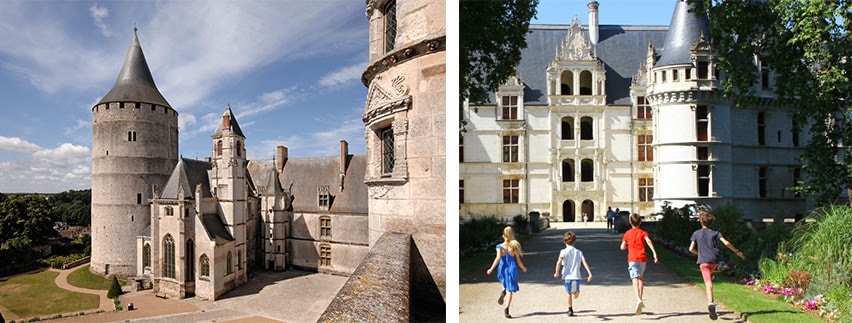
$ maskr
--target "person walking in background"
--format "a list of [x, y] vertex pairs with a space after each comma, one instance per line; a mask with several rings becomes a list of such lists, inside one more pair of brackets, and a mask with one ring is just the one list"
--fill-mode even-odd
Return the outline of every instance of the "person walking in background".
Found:
[[502, 283], [503, 289], [498, 299], [498, 304], [502, 305], [504, 301], [504, 297], [508, 294], [504, 314], [506, 318], [511, 318], [509, 311], [513, 297], [513, 294], [519, 290], [518, 277], [518, 266], [526, 273], [527, 269], [521, 259], [521, 255], [522, 251], [520, 243], [515, 239], [515, 235], [511, 225], [504, 228], [502, 236], [504, 241], [496, 246], [496, 256], [491, 266], [486, 273], [490, 276], [496, 267], [498, 280]]
[[566, 247], [560, 251], [554, 273], [554, 279], [562, 278], [565, 289], [567, 293], [568, 316], [574, 316], [573, 303], [573, 299], [579, 298], [580, 288], [580, 282], [582, 279], [580, 269], [581, 264], [584, 266], [588, 274], [588, 282], [592, 282], [592, 275], [590, 268], [581, 251], [573, 246], [576, 241], [576, 236], [574, 232], [568, 230], [563, 237], [563, 241]]
[[621, 216], [620, 209], [618, 208], [616, 208], [613, 215], [613, 233], [618, 233], [618, 229], [620, 222], [620, 214]]
[[611, 232], [610, 231], [613, 227], [613, 220], [615, 212], [611, 209], [611, 207], [610, 205], [606, 214], [607, 226], [607, 232]]
[[725, 239], [719, 231], [710, 228], [716, 218], [713, 215], [705, 210], [699, 210], [699, 220], [702, 228], [694, 232], [690, 239], [691, 241], [689, 251], [694, 254], [698, 255], [697, 262], [699, 265], [705, 285], [708, 304], [709, 317], [713, 320], [717, 320], [716, 307], [712, 288], [713, 272], [717, 269], [720, 256], [719, 241], [741, 258], [745, 259], [744, 254], [733, 246], [729, 241]]
[[635, 213], [628, 218], [632, 228], [624, 234], [620, 248], [622, 250], [628, 249], [628, 269], [629, 273], [637, 299], [635, 310], [635, 315], [641, 315], [644, 304], [643, 300], [644, 278], [643, 276], [646, 268], [647, 257], [645, 244], [649, 247], [653, 253], [654, 263], [658, 263], [658, 258], [655, 250], [654, 245], [647, 232], [640, 228], [642, 222], [641, 217]]
[[588, 222], [589, 218], [588, 213], [584, 212], [583, 215], [583, 221], [586, 226], [588, 225]]

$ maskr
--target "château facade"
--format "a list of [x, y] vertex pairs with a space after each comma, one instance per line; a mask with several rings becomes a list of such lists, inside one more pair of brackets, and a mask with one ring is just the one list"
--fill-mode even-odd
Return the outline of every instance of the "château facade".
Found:
[[517, 73], [491, 96], [492, 103], [466, 105], [459, 116], [467, 122], [460, 136], [460, 217], [492, 215], [507, 218], [536, 211], [559, 223], [581, 221], [584, 212], [600, 222], [608, 207], [649, 216], [666, 204], [677, 206], [699, 204], [714, 207], [731, 203], [743, 210], [745, 219], [792, 217], [805, 212], [808, 201], [787, 190], [802, 178], [802, 166], [797, 159], [808, 139], [805, 125], [794, 124], [795, 110], [775, 104], [772, 90], [774, 72], [756, 57], [754, 63], [762, 82], [754, 85], [761, 100], [749, 107], [737, 108], [723, 95], [711, 40], [707, 38], [709, 21], [692, 13], [687, 1], [676, 0], [670, 26], [597, 25], [599, 2], [588, 3], [589, 24], [584, 26], [575, 18], [570, 25], [531, 25]]

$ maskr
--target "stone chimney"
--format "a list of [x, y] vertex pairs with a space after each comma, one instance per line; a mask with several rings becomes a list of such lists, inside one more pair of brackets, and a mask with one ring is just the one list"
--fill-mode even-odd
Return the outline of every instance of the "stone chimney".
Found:
[[588, 25], [590, 42], [593, 46], [597, 45], [599, 37], [598, 9], [599, 5], [598, 1], [592, 1], [588, 3], [589, 17]]
[[224, 115], [222, 119], [222, 125], [224, 129], [230, 129], [230, 116], [228, 115]]
[[344, 182], [346, 170], [346, 164], [348, 156], [348, 142], [344, 140], [340, 140], [340, 145], [339, 170], [339, 188], [342, 193], [344, 186]]
[[288, 158], [288, 148], [284, 146], [277, 146], [277, 153], [278, 157], [276, 161], [276, 169], [279, 174], [283, 172], [283, 168]]

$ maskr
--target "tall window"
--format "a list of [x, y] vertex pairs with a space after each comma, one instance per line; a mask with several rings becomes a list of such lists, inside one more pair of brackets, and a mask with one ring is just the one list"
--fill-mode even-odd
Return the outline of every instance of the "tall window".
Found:
[[652, 145], [653, 135], [638, 135], [637, 141], [638, 151], [638, 161], [653, 161], [653, 150]]
[[174, 279], [176, 277], [175, 272], [175, 244], [174, 240], [171, 235], [167, 234], [163, 241], [163, 276], [165, 277]]
[[709, 160], [709, 151], [708, 147], [696, 147], [696, 159], [699, 160]]
[[137, 141], [136, 138], [136, 132], [134, 131], [129, 131], [128, 134], [128, 141]]
[[706, 61], [700, 61], [698, 62], [697, 63], [697, 69], [698, 79], [701, 80], [705, 80], [709, 78], [709, 63]]
[[573, 182], [575, 181], [574, 166], [574, 160], [572, 159], [566, 159], [561, 162], [562, 177], [562, 181], [565, 182]]
[[165, 209], [166, 216], [172, 216], [174, 215], [174, 211], [173, 207], [169, 206], [168, 205]]
[[518, 162], [518, 136], [503, 136], [503, 143], [502, 148], [503, 152], [502, 154], [503, 158], [503, 162]]
[[382, 158], [382, 175], [392, 175], [394, 168], [394, 136], [392, 127], [388, 127], [380, 131], [380, 137], [382, 144], [382, 148], [381, 152]]
[[762, 146], [763, 145], [765, 145], [765, 115], [763, 112], [759, 112], [757, 116], [757, 134], [758, 144]]
[[231, 274], [234, 272], [233, 265], [232, 252], [230, 251], [227, 252], [226, 261], [226, 274]]
[[653, 178], [640, 177], [638, 180], [639, 198], [640, 202], [653, 201], [654, 190], [653, 183]]
[[702, 196], [704, 197], [709, 196], [710, 172], [710, 165], [697, 165], [697, 180], [698, 196]]
[[223, 143], [221, 140], [217, 142], [216, 150], [216, 154], [217, 156], [221, 156], [222, 155], [223, 147]]
[[236, 144], [236, 150], [235, 154], [238, 158], [239, 157], [241, 156], [242, 144], [240, 141], [237, 141]]
[[210, 275], [210, 267], [209, 258], [205, 255], [207, 254], [203, 254], [200, 258], [199, 262], [200, 266], [200, 276], [203, 277], [209, 277]]
[[518, 120], [518, 96], [502, 96], [502, 120]]
[[321, 185], [317, 187], [318, 199], [318, 208], [321, 210], [329, 210], [330, 204], [330, 190], [329, 185]]
[[581, 162], [581, 181], [584, 182], [592, 182], [594, 179], [594, 164], [591, 159], [583, 159]]
[[136, 204], [141, 204], [142, 202], [142, 195], [141, 193], [137, 193], [136, 200]]
[[561, 121], [561, 140], [574, 140], [574, 117], [564, 117]]
[[697, 106], [695, 110], [696, 126], [696, 135], [697, 141], [708, 141], [708, 129], [709, 121], [708, 117], [707, 106]]
[[766, 197], [767, 191], [767, 179], [766, 174], [767, 168], [765, 167], [760, 167], [758, 172], [759, 192], [759, 197], [764, 198]]
[[388, 1], [384, 8], [384, 20], [385, 52], [387, 53], [392, 51], [395, 47], [395, 40], [397, 32], [396, 0]]
[[331, 245], [327, 244], [321, 244], [320, 247], [320, 265], [326, 267], [331, 266]]
[[320, 218], [320, 235], [321, 239], [330, 239], [332, 235], [331, 227], [332, 223], [331, 222], [331, 218], [326, 216], [324, 216]]
[[519, 179], [503, 179], [503, 203], [519, 203]]
[[464, 161], [464, 136], [460, 134], [459, 137], [459, 163], [463, 163]]
[[143, 247], [143, 268], [146, 267], [150, 267], [151, 265], [151, 249], [150, 244], [146, 243]]
[[459, 180], [459, 204], [464, 204], [464, 180]]
[[636, 99], [637, 119], [652, 119], [652, 111], [649, 103], [644, 96], [638, 96]]
[[190, 238], [186, 243], [186, 255], [185, 259], [186, 259], [185, 263], [186, 271], [186, 281], [194, 281], [195, 277], [195, 264], [194, 259], [195, 261], [194, 250], [194, 241]]
[[793, 119], [792, 124], [792, 143], [794, 147], [798, 147], [799, 145], [799, 125], [797, 121]]
[[582, 117], [580, 121], [581, 127], [580, 131], [581, 133], [581, 140], [590, 140], [594, 139], [593, 136], [593, 119], [590, 117]]

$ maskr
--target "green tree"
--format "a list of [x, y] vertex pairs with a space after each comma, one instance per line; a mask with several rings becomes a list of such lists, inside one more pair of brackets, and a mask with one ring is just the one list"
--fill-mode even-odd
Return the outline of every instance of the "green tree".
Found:
[[121, 287], [116, 277], [117, 276], [112, 276], [112, 281], [107, 293], [107, 297], [113, 299], [117, 298], [122, 292]]
[[711, 23], [710, 34], [720, 66], [727, 76], [723, 83], [726, 94], [734, 100], [739, 107], [753, 104], [755, 97], [755, 84], [762, 72], [755, 64], [755, 56], [777, 73], [773, 88], [779, 105], [796, 108], [796, 123], [808, 125], [811, 138], [806, 145], [802, 158], [808, 176], [806, 181], [798, 184], [796, 190], [813, 196], [819, 205], [835, 203], [841, 191], [845, 188], [852, 200], [852, 125], [852, 110], [849, 103], [852, 92], [852, 39], [850, 33], [852, 18], [852, 2], [843, 0], [804, 1], [794, 0], [745, 1], [689, 0], [696, 5], [696, 13], [708, 12]]
[[58, 237], [58, 233], [53, 228], [54, 223], [51, 216], [51, 207], [47, 200], [43, 197], [39, 195], [24, 195], [26, 196], [10, 195], [6, 201], [0, 202], [0, 241], [2, 241], [0, 248], [7, 249], [12, 249], [10, 244], [14, 241], [16, 248], [25, 248], [20, 244], [26, 242], [33, 245], [43, 243], [50, 239]]
[[460, 103], [467, 99], [471, 102], [487, 102], [489, 91], [494, 91], [511, 76], [515, 74], [515, 69], [521, 58], [521, 49], [526, 48], [526, 36], [529, 31], [529, 22], [535, 16], [538, 0], [464, 0], [459, 3], [460, 31]]

